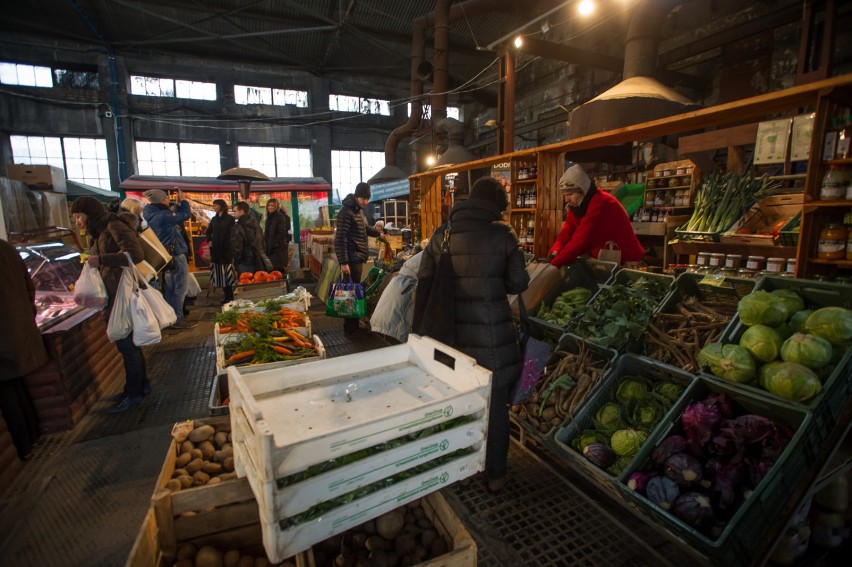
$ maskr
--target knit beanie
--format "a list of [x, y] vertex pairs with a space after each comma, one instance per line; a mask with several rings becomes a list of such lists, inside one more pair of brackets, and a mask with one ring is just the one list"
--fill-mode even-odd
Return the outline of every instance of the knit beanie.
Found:
[[152, 189], [144, 192], [145, 197], [151, 204], [162, 204], [165, 199], [167, 195], [164, 191], [157, 189]]
[[81, 196], [74, 200], [71, 207], [71, 213], [84, 213], [88, 218], [93, 220], [106, 213], [106, 211], [101, 203], [93, 197], [89, 196]]
[[588, 191], [591, 185], [591, 180], [579, 165], [575, 164], [568, 168], [560, 179], [558, 187], [562, 191], [580, 191], [585, 195]]
[[489, 177], [482, 177], [475, 182], [471, 188], [468, 200], [473, 200], [484, 201], [496, 207], [497, 212], [504, 212], [508, 207], [508, 198], [505, 189], [497, 178]]
[[354, 196], [357, 198], [363, 198], [370, 199], [371, 195], [371, 190], [369, 184], [365, 182], [361, 182], [356, 185]]

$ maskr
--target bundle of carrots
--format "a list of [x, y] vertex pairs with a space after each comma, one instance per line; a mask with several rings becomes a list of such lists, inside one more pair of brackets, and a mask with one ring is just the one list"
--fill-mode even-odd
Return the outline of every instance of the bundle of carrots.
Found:
[[278, 331], [306, 326], [306, 319], [304, 314], [283, 307], [277, 314], [264, 314], [253, 312], [245, 312], [239, 313], [231, 311], [216, 315], [219, 326], [219, 332], [223, 334], [228, 333], [256, 333], [262, 337], [273, 335]]
[[225, 367], [233, 365], [239, 366], [300, 359], [318, 356], [316, 347], [307, 337], [291, 329], [284, 329], [284, 336], [260, 338], [247, 335], [242, 341], [225, 345]]

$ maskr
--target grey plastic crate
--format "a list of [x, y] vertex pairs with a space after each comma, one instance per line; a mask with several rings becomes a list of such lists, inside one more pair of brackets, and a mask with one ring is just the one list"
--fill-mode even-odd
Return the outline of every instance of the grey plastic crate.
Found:
[[[564, 456], [569, 464], [597, 482], [604, 490], [617, 497], [622, 497], [618, 484], [627, 477], [628, 471], [633, 470], [641, 452], [637, 454], [631, 462], [617, 477], [591, 463], [571, 445], [575, 437], [585, 430], [596, 429], [594, 419], [597, 411], [608, 402], [613, 401], [618, 383], [626, 375], [641, 376], [650, 380], [654, 383], [671, 382], [682, 386], [684, 390], [680, 398], [689, 395], [689, 390], [697, 378], [693, 375], [646, 357], [631, 354], [625, 354], [618, 357], [615, 365], [605, 377], [602, 384], [580, 409], [576, 418], [566, 420], [554, 434], [553, 438], [558, 454]], [[654, 433], [671, 420], [670, 414], [679, 405], [676, 400], [650, 432], [643, 446], [648, 444], [655, 437]]]
[[227, 374], [216, 374], [213, 379], [208, 405], [211, 415], [229, 415], [229, 406], [223, 403], [229, 396], [229, 386]]

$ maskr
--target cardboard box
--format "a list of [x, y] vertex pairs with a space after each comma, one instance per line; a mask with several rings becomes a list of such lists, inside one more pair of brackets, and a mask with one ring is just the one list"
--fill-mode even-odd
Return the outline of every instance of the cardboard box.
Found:
[[13, 165], [7, 165], [7, 173], [9, 178], [21, 181], [31, 188], [39, 190], [50, 190], [63, 193], [67, 192], [65, 175], [62, 169], [54, 166], [46, 165]]
[[776, 195], [763, 198], [755, 205], [727, 231], [721, 235], [721, 242], [727, 243], [772, 246], [776, 244], [776, 234], [773, 234], [773, 227], [780, 223], [786, 224], [797, 214], [801, 212], [803, 204], [803, 194], [797, 193], [795, 194]]

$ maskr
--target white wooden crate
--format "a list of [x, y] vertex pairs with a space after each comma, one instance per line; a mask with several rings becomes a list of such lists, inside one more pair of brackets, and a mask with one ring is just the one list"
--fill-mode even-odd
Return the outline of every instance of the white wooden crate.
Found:
[[[325, 359], [326, 357], [326, 351], [322, 342], [318, 335], [313, 335], [313, 342], [316, 348], [318, 355], [314, 357], [305, 358], [297, 360], [291, 360], [262, 364], [246, 365], [238, 367], [241, 373], [246, 374], [250, 374], [276, 368], [280, 368], [303, 364]], [[216, 345], [216, 374], [225, 374], [235, 367], [225, 367], [224, 345]], [[287, 343], [281, 345], [286, 347]]]
[[[263, 313], [264, 309], [251, 299], [243, 298], [232, 301], [223, 305], [222, 310], [224, 312], [233, 310], [244, 311], [251, 311]], [[311, 295], [305, 292], [300, 299], [283, 304], [282, 306], [297, 312], [307, 312], [310, 306], [311, 300]], [[264, 298], [265, 299], [276, 299], [282, 295]]]
[[263, 530], [263, 543], [270, 561], [276, 563], [305, 550], [317, 543], [361, 524], [408, 503], [445, 487], [452, 483], [474, 475], [484, 469], [485, 447], [483, 443], [478, 451], [461, 457], [436, 468], [411, 477], [346, 504], [312, 520], [283, 530], [279, 521], [267, 522], [262, 513], [260, 522]]
[[[462, 449], [479, 447], [484, 441], [487, 431], [487, 416], [484, 412], [477, 416], [471, 416], [473, 420], [361, 459], [355, 462], [335, 468], [303, 481], [279, 488], [276, 480], [264, 480], [258, 471], [259, 467], [242, 441], [234, 441], [235, 464], [238, 475], [247, 477], [259, 504], [260, 514], [269, 522], [294, 516], [328, 500], [336, 498], [363, 487]], [[235, 409], [231, 417], [232, 429], [239, 429], [245, 433], [242, 438], [252, 435], [247, 420], [241, 409]]]
[[234, 440], [242, 442], [256, 464], [258, 477], [264, 482], [282, 478], [317, 464], [442, 423], [459, 416], [487, 413], [490, 395], [491, 371], [477, 365], [473, 358], [429, 338], [410, 335], [408, 342], [396, 346], [288, 367], [249, 373], [242, 367], [228, 367], [232, 417], [238, 408], [248, 425], [235, 434]]
[[[214, 343], [217, 347], [223, 345], [227, 342], [240, 341], [244, 334], [242, 333], [220, 333], [220, 323], [214, 323]], [[304, 336], [309, 338], [312, 334], [312, 328], [309, 316], [305, 316], [305, 326], [301, 327], [295, 327], [292, 329]]]

